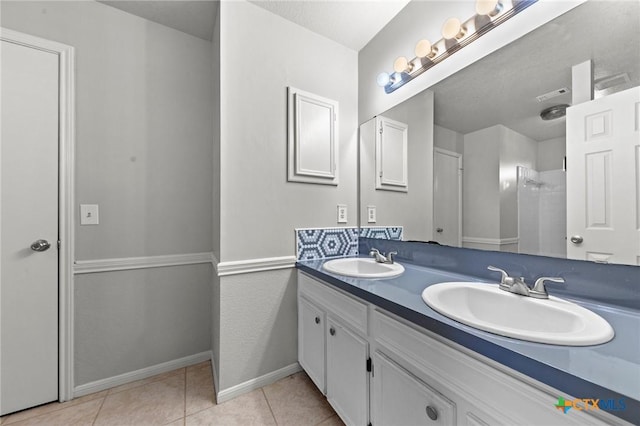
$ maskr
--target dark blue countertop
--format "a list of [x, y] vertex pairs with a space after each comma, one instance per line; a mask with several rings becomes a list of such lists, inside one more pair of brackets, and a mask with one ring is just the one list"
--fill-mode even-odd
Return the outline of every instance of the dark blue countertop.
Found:
[[388, 279], [360, 279], [331, 274], [321, 268], [326, 259], [297, 262], [298, 269], [399, 316], [465, 347], [563, 392], [567, 398], [597, 398], [603, 401], [614, 400], [616, 407], [620, 408], [619, 401], [624, 400], [625, 409], [611, 410], [610, 413], [635, 424], [640, 424], [640, 311], [631, 308], [611, 305], [566, 295], [555, 295], [594, 311], [608, 321], [615, 330], [615, 338], [606, 344], [582, 347], [563, 346], [529, 342], [497, 335], [479, 330], [454, 321], [433, 310], [422, 301], [421, 294], [424, 288], [436, 283], [459, 281], [492, 282], [486, 279], [400, 261], [405, 268], [405, 272], [399, 277]]

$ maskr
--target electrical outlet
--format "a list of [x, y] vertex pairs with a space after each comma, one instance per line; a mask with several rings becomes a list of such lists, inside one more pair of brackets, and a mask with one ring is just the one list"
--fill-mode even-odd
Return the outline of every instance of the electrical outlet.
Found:
[[340, 223], [347, 223], [348, 219], [347, 218], [347, 207], [346, 205], [338, 204], [337, 207], [337, 222]]
[[376, 221], [376, 206], [370, 205], [371, 206], [367, 206], [367, 219], [368, 223], [375, 223]]
[[90, 205], [84, 204], [80, 206], [80, 225], [99, 225], [99, 209], [98, 205]]

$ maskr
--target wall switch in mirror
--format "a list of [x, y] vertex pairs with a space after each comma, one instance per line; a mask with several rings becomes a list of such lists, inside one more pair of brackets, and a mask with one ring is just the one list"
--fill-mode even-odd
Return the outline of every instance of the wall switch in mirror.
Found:
[[340, 223], [347, 223], [347, 207], [346, 205], [338, 204], [337, 207], [337, 222]]
[[367, 206], [367, 222], [370, 223], [375, 223], [376, 221], [376, 206], [372, 205], [368, 205], [370, 206]]
[[90, 204], [81, 204], [80, 207], [80, 225], [99, 225], [99, 209], [98, 205], [94, 204], [88, 205]]

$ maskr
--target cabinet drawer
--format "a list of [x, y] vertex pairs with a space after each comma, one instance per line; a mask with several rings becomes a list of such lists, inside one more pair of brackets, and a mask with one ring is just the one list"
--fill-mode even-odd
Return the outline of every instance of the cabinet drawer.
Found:
[[374, 355], [374, 362], [372, 418], [372, 423], [376, 425], [452, 425], [456, 424], [456, 405], [433, 388], [404, 369], [380, 352], [376, 351]]
[[328, 312], [333, 314], [347, 324], [354, 330], [359, 332], [363, 335], [367, 335], [367, 305], [364, 303], [333, 289], [311, 277], [299, 271], [298, 276], [298, 294], [318, 304]]

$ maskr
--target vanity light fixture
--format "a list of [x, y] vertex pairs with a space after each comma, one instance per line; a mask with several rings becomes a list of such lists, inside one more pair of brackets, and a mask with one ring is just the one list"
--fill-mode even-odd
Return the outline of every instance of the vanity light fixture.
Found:
[[461, 39], [465, 36], [466, 32], [466, 28], [462, 24], [459, 19], [455, 18], [449, 18], [444, 24], [442, 28], [442, 35], [445, 40]]
[[447, 58], [460, 49], [466, 46], [484, 34], [539, 0], [476, 0], [475, 7], [475, 15], [463, 22], [456, 18], [449, 18], [442, 27], [442, 38], [433, 44], [427, 40], [420, 40], [415, 47], [415, 58], [409, 59], [403, 56], [399, 57], [394, 61], [392, 73], [380, 73], [377, 77], [377, 84], [385, 89], [385, 93], [391, 93], [418, 76], [433, 66]]
[[431, 44], [428, 40], [424, 39], [419, 41], [416, 45], [415, 49], [415, 53], [416, 57], [421, 59], [423, 58], [427, 58], [431, 59], [437, 55], [438, 49]]

